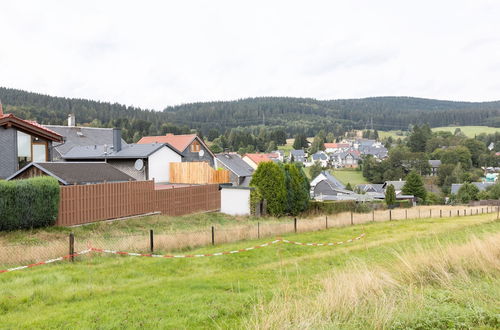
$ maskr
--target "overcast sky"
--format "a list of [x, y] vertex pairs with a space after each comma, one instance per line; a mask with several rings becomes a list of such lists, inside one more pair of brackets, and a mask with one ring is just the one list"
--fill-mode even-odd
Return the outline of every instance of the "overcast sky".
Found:
[[328, 99], [397, 95], [473, 101], [500, 99], [500, 1], [491, 0], [375, 1], [240, 1], [236, 0], [176, 1], [45, 1], [0, 0], [0, 86], [16, 88], [52, 95], [95, 99], [161, 110], [168, 105], [200, 101], [223, 100], [260, 96], [289, 96]]

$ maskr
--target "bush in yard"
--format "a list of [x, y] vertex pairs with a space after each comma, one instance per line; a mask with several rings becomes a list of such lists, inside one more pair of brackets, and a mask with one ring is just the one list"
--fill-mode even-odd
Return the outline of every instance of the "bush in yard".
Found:
[[309, 188], [310, 190], [309, 182], [302, 169], [295, 164], [285, 164], [284, 167], [286, 181], [287, 199], [287, 212], [291, 215], [296, 215], [301, 212], [307, 210], [309, 202]]
[[473, 200], [478, 200], [479, 189], [473, 184], [469, 183], [464, 183], [459, 189], [456, 196], [456, 200], [461, 203], [468, 203]]
[[287, 200], [287, 193], [285, 179], [285, 172], [281, 166], [273, 162], [264, 162], [259, 164], [252, 177], [250, 184], [251, 187], [255, 187], [251, 194], [251, 206], [254, 210], [256, 203], [263, 199], [267, 201], [267, 212], [273, 216], [281, 216], [286, 212]]
[[402, 189], [403, 194], [408, 195], [413, 195], [423, 201], [427, 198], [426, 197], [427, 192], [426, 192], [422, 178], [419, 174], [414, 171], [411, 171], [406, 177], [406, 182]]
[[38, 177], [30, 179], [9, 181], [0, 181], [0, 231], [22, 229], [28, 229], [40, 227], [50, 226], [54, 224], [58, 215], [59, 197], [59, 185], [56, 179], [49, 177]]

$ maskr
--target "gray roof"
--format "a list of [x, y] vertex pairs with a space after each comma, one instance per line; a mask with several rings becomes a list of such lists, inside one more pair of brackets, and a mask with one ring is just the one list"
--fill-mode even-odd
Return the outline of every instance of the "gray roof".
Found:
[[359, 150], [362, 155], [372, 155], [378, 158], [384, 158], [388, 155], [388, 151], [387, 148], [383, 147], [373, 147], [369, 146], [371, 147], [360, 147]]
[[[487, 187], [497, 184], [494, 182], [472, 182], [479, 190], [480, 191], [485, 191]], [[451, 187], [451, 194], [457, 194], [458, 191], [463, 184], [452, 184]]]
[[328, 158], [328, 157], [325, 153], [321, 152], [318, 152], [312, 155], [312, 159], [316, 161], [317, 160], [327, 160]]
[[168, 147], [173, 151], [180, 155], [182, 155], [175, 149], [167, 144], [157, 143], [153, 143], [151, 144], [132, 144], [124, 145], [120, 151], [116, 152], [110, 147], [107, 148], [107, 153], [105, 153], [105, 149], [103, 145], [82, 146], [74, 147], [70, 151], [63, 155], [63, 159], [133, 159], [146, 158], [158, 150], [164, 147]]
[[383, 184], [359, 184], [355, 186], [362, 191], [366, 192], [370, 192], [383, 193]]
[[298, 150], [291, 150], [290, 153], [292, 155], [295, 157], [305, 157], [305, 153], [304, 150], [300, 149]]
[[238, 154], [230, 153], [226, 153], [222, 154], [217, 154], [216, 157], [218, 161], [219, 161], [230, 170], [239, 177], [243, 177], [252, 176], [254, 171], [252, 167], [245, 162]]
[[337, 187], [327, 180], [321, 180], [314, 188], [314, 194], [315, 196], [322, 195], [350, 195], [354, 194], [354, 192]]
[[440, 167], [441, 165], [441, 160], [429, 160], [428, 162], [431, 167]]
[[[113, 128], [78, 127], [47, 125], [44, 126], [63, 136], [65, 141], [61, 144], [54, 143], [54, 148], [57, 153], [62, 156], [74, 147], [79, 146], [102, 145], [106, 144], [112, 147], [113, 143]], [[127, 144], [122, 138], [122, 147]]]
[[322, 173], [327, 179], [330, 183], [339, 188], [344, 189], [345, 189], [345, 185], [340, 182], [337, 178], [327, 171], [323, 171]]
[[394, 187], [396, 191], [401, 190], [402, 190], [403, 186], [405, 185], [406, 181], [387, 181], [383, 184], [383, 188], [385, 189], [390, 185], [392, 184]]
[[26, 166], [11, 176], [7, 180], [15, 179], [20, 174], [34, 166], [46, 174], [55, 178], [63, 185], [88, 184], [106, 182], [118, 182], [135, 181], [135, 179], [107, 163], [101, 162], [48, 162], [44, 163], [31, 163]]

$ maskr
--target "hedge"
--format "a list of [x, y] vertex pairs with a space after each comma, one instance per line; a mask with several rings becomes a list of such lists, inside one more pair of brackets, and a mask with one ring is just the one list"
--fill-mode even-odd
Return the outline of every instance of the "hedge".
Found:
[[345, 212], [354, 212], [363, 213], [370, 212], [376, 204], [382, 204], [382, 202], [364, 203], [358, 203], [354, 201], [310, 201], [309, 208], [308, 212], [314, 213], [329, 214], [335, 214]]
[[54, 225], [57, 218], [60, 197], [59, 192], [60, 188], [57, 180], [51, 177], [38, 177], [30, 179], [7, 181], [0, 181], [0, 231], [14, 230], [19, 229], [29, 229]]

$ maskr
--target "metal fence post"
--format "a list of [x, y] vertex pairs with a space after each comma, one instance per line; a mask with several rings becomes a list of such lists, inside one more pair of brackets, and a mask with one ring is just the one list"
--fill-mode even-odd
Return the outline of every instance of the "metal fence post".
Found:
[[211, 235], [212, 245], [215, 245], [215, 228], [213, 225], [211, 228]]
[[297, 233], [297, 218], [294, 218], [294, 232]]
[[150, 229], [150, 251], [153, 252], [154, 250], [154, 234], [153, 229]]
[[70, 261], [73, 262], [74, 260], [74, 233], [70, 233], [69, 236], [69, 251]]

